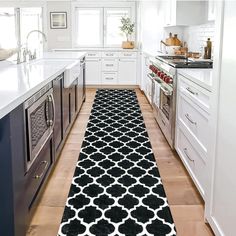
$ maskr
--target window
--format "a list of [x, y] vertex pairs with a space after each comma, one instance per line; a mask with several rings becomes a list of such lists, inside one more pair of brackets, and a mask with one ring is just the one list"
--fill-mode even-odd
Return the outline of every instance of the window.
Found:
[[[42, 31], [42, 8], [21, 8], [20, 11], [20, 25], [21, 31], [21, 44], [26, 44], [26, 39], [29, 32], [33, 30], [38, 30]], [[43, 49], [43, 46], [42, 41], [43, 43], [42, 36], [43, 35], [36, 33], [35, 33], [31, 35], [29, 39], [28, 44], [29, 49], [40, 51], [44, 50]]]
[[15, 12], [14, 8], [0, 8], [0, 26], [1, 32], [5, 32], [3, 33], [1, 33], [0, 40], [0, 48], [13, 48], [17, 46], [16, 31], [16, 23], [15, 25], [16, 19]]
[[[5, 33], [0, 35], [0, 48], [15, 48], [18, 44], [22, 45], [26, 43], [26, 38], [29, 32], [33, 30], [42, 30], [42, 7], [32, 8], [34, 7], [26, 8], [16, 8], [12, 7], [10, 8], [0, 8], [0, 30]], [[41, 35], [36, 33], [30, 36], [29, 44], [29, 48], [35, 49], [38, 51], [42, 51], [43, 47], [41, 42], [40, 44]]]
[[77, 9], [77, 45], [86, 46], [101, 46], [102, 44], [102, 9]]
[[111, 47], [120, 46], [123, 40], [125, 40], [125, 36], [121, 33], [120, 29], [121, 23], [120, 21], [123, 16], [131, 17], [131, 10], [130, 6], [125, 8], [76, 8], [76, 37], [75, 42], [76, 46], [81, 47]]
[[127, 9], [105, 9], [105, 16], [106, 24], [105, 39], [106, 45], [112, 46], [113, 45], [120, 45], [122, 41], [126, 40], [119, 27], [120, 27], [121, 23], [120, 22], [121, 18], [125, 16], [130, 16], [130, 11], [127, 7]]

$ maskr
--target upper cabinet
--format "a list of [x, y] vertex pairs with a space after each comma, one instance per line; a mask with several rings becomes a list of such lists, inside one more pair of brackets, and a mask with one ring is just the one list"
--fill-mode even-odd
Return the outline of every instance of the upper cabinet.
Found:
[[164, 26], [168, 27], [169, 26], [184, 26], [197, 25], [205, 23], [207, 18], [207, 2], [203, 1], [190, 1], [170, 0], [166, 0], [168, 1], [163, 1], [165, 14], [165, 19]]

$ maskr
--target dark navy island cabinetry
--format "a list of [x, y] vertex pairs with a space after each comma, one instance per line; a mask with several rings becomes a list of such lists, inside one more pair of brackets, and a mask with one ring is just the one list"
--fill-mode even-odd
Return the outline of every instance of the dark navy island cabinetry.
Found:
[[53, 169], [70, 130], [80, 109], [81, 103], [78, 107], [78, 97], [85, 99], [85, 93], [81, 94], [81, 90], [78, 90], [78, 79], [73, 83], [70, 88], [64, 88], [64, 74], [61, 74], [37, 93], [4, 117], [0, 119], [0, 186], [1, 190], [0, 199], [0, 236], [25, 236], [30, 221], [47, 179]]
[[17, 235], [24, 236], [26, 230], [27, 206], [25, 192], [26, 194], [25, 167], [26, 149], [24, 123], [24, 109], [22, 104], [10, 113], [1, 119], [0, 120], [0, 187], [1, 191], [0, 198], [0, 235], [9, 236]]

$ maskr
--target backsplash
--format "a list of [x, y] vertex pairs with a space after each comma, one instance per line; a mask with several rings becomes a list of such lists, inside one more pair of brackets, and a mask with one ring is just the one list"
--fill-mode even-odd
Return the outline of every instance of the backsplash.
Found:
[[215, 23], [213, 22], [208, 22], [210, 23], [194, 26], [185, 27], [183, 33], [183, 38], [188, 44], [189, 51], [200, 52], [202, 53], [203, 52], [203, 48], [205, 45], [208, 37], [209, 38], [210, 38], [212, 42], [213, 48], [214, 46], [214, 39], [215, 27]]

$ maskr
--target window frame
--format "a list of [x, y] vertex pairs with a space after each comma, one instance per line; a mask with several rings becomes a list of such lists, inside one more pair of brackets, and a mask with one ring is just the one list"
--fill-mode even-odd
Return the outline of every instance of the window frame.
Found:
[[121, 43], [123, 42], [120, 42], [120, 44], [108, 44], [107, 41], [107, 11], [112, 10], [128, 10], [128, 17], [132, 18], [131, 17], [131, 9], [132, 11], [131, 7], [125, 7], [121, 8], [115, 7], [107, 7], [109, 8], [105, 8], [103, 9], [104, 15], [103, 13], [104, 17], [104, 27], [103, 34], [104, 42], [103, 46], [106, 47], [120, 47]]
[[[77, 46], [78, 47], [102, 47], [103, 43], [104, 45], [103, 32], [102, 34], [103, 30], [104, 21], [103, 23], [104, 16], [103, 18], [104, 13], [103, 12], [103, 8], [89, 7], [76, 7], [75, 10], [75, 26], [76, 26], [74, 31], [72, 32], [76, 32], [75, 33], [73, 37], [75, 37], [75, 43]], [[82, 45], [78, 44], [78, 39], [77, 41], [78, 33], [78, 14], [77, 16], [76, 11], [78, 11], [78, 9], [85, 10], [99, 10], [100, 12], [100, 26], [99, 26], [101, 34], [100, 35], [100, 44], [96, 44], [92, 46], [90, 45]]]
[[98, 8], [102, 8], [103, 14], [102, 21], [101, 19], [102, 25], [102, 27], [100, 27], [102, 34], [101, 33], [102, 39], [102, 44], [100, 45], [78, 45], [77, 42], [77, 32], [76, 34], [72, 34], [72, 47], [75, 48], [85, 48], [83, 49], [90, 48], [120, 48], [122, 43], [121, 41], [119, 45], [107, 45], [106, 42], [105, 35], [106, 37], [105, 30], [105, 20], [106, 22], [105, 15], [105, 9], [116, 9], [118, 10], [130, 8], [130, 16], [131, 20], [135, 22], [135, 32], [133, 36], [131, 37], [135, 40], [137, 38], [137, 34], [136, 13], [136, 7], [135, 9], [136, 4], [135, 1], [127, 2], [96, 2], [98, 3], [81, 1], [79, 2], [72, 2], [71, 8], [72, 24], [72, 32], [76, 32], [77, 30], [77, 25], [76, 8], [80, 8], [89, 9], [93, 8], [97, 9]]

